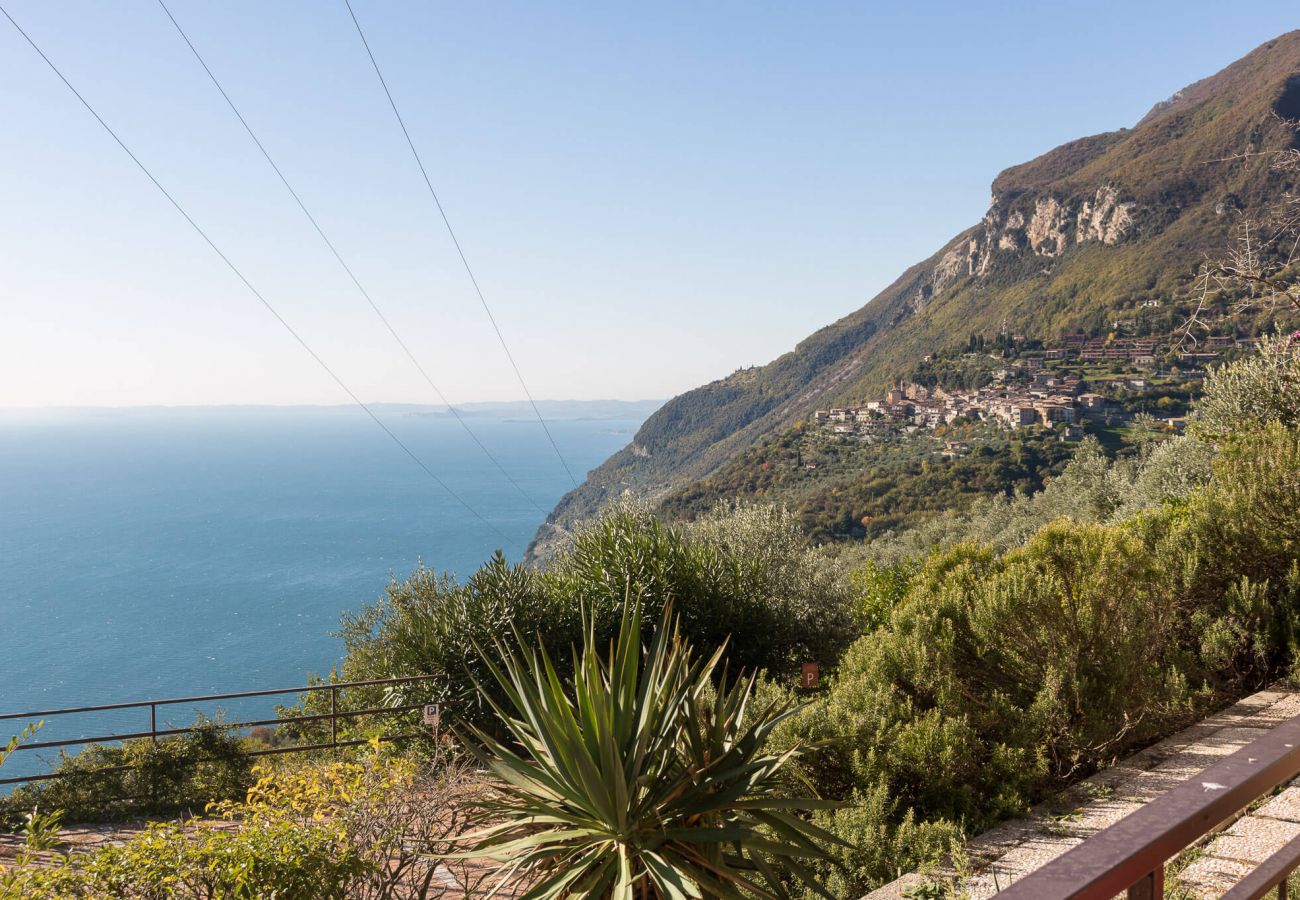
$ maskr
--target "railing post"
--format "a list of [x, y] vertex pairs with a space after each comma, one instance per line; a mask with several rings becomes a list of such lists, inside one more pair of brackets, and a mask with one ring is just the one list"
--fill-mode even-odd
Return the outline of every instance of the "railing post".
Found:
[[331, 701], [331, 744], [337, 757], [338, 747], [337, 722], [337, 685], [331, 685], [330, 693]]
[[1127, 894], [1128, 900], [1161, 900], [1164, 896], [1164, 868], [1162, 864], [1128, 889]]
[[[157, 802], [157, 778], [155, 768], [151, 766], [149, 770], [150, 774], [149, 777], [148, 792], [150, 807], [154, 806]], [[157, 738], [156, 703], [150, 702], [150, 739], [152, 744], [156, 746]]]

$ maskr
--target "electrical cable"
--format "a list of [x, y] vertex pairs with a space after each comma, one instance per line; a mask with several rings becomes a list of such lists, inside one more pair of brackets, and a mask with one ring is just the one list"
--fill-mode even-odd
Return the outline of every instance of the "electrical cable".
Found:
[[474, 289], [525, 394], [561, 465], [576, 489], [578, 484], [536, 403], [510, 350], [458, 239], [412, 138], [352, 7], [350, 0], [344, 0], [346, 6], [373, 67], [431, 196]]
[[448, 409], [467, 434], [513, 487], [536, 509], [545, 517], [546, 511], [522, 487], [491, 452], [433, 380], [343, 257], [277, 164], [163, 0], [157, 1], [183, 40], [259, 151], [345, 273], [404, 353], [439, 399]]

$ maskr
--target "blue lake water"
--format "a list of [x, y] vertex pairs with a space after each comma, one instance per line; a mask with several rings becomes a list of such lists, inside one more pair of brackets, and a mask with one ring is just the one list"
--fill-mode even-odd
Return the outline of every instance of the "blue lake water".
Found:
[[[498, 547], [518, 561], [543, 516], [490, 463], [455, 421], [444, 417], [384, 411], [381, 417], [432, 469], [505, 537], [473, 517], [426, 476], [357, 408], [219, 408], [0, 413], [0, 713], [298, 685], [311, 673], [326, 673], [339, 658], [338, 615], [380, 595], [391, 574], [402, 578], [420, 562], [466, 575]], [[548, 510], [571, 485], [536, 421], [479, 417], [471, 419], [473, 429], [529, 496]], [[578, 477], [629, 442], [640, 420], [557, 420], [549, 423], [561, 450]], [[41, 739], [74, 736], [123, 719], [121, 714], [75, 725], [50, 720]], [[24, 774], [35, 761], [20, 754], [4, 767], [4, 775]], [[14, 732], [16, 723], [0, 721], [0, 740]], [[189, 724], [192, 709], [169, 713]]]

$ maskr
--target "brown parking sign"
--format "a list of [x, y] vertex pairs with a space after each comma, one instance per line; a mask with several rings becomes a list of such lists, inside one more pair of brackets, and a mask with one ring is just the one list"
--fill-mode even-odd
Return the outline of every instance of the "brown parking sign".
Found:
[[815, 662], [806, 662], [802, 663], [801, 684], [802, 689], [814, 689], [819, 687], [819, 664]]

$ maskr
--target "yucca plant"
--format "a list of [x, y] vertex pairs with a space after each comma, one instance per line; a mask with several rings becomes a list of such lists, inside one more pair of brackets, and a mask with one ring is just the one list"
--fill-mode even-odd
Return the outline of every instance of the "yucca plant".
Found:
[[[789, 886], [800, 883], [827, 897], [807, 863], [831, 859], [826, 847], [841, 841], [798, 815], [834, 804], [786, 795], [779, 775], [805, 748], [771, 752], [764, 746], [775, 725], [798, 709], [791, 704], [749, 709], [754, 677], [726, 682], [720, 651], [701, 662], [682, 639], [669, 608], [647, 650], [643, 651], [640, 604], [628, 602], [615, 640], [603, 656], [588, 621], [572, 682], [565, 685], [545, 650], [530, 647], [516, 635], [517, 650], [498, 645], [499, 660], [486, 660], [506, 700], [495, 708], [507, 737], [503, 742], [476, 728], [464, 736], [469, 747], [500, 783], [479, 807], [485, 825], [467, 837], [465, 855], [495, 859], [503, 885], [521, 876], [529, 883], [523, 898], [597, 897], [629, 900], [787, 896]], [[714, 674], [724, 683], [715, 690]]]

